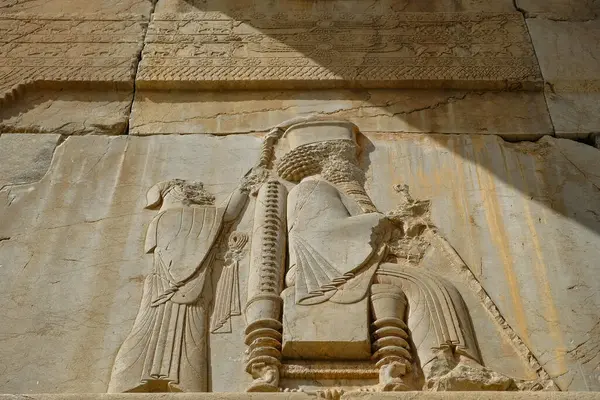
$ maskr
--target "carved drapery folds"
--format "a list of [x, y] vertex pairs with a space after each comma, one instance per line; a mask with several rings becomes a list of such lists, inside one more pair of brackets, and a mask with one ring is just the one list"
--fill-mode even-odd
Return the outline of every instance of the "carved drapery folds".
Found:
[[[203, 183], [175, 179], [156, 184], [148, 191], [146, 208], [152, 209], [160, 207], [159, 212], [150, 223], [146, 235], [145, 252], [153, 255], [153, 271], [146, 277], [140, 308], [132, 330], [120, 348], [114, 364], [109, 385], [108, 392], [169, 392], [173, 391], [204, 392], [208, 390], [208, 327], [209, 305], [206, 300], [206, 282], [210, 277], [219, 243], [226, 228], [239, 214], [243, 208], [247, 197], [242, 185], [220, 206], [214, 206], [215, 197], [204, 189]], [[213, 330], [221, 329], [236, 312], [236, 303], [239, 290], [235, 275], [239, 254], [247, 243], [246, 234], [232, 233], [229, 242], [230, 247], [223, 277], [218, 286], [222, 290], [217, 297], [217, 306], [213, 316]]]
[[[280, 367], [278, 372], [269, 371], [270, 385], [278, 378], [281, 389], [323, 393], [327, 398], [351, 390], [388, 391], [417, 390], [517, 390], [533, 386], [484, 367], [469, 313], [460, 293], [451, 282], [422, 266], [424, 259], [444, 242], [428, 219], [429, 203], [412, 200], [407, 187], [396, 187], [400, 196], [398, 208], [385, 215], [377, 209], [364, 187], [365, 175], [358, 162], [358, 127], [345, 121], [307, 120], [280, 125], [265, 138], [260, 164], [271, 171], [268, 185], [274, 185], [274, 178], [288, 188], [287, 201], [280, 200], [278, 216], [287, 218], [285, 225], [277, 219], [280, 228], [287, 224], [286, 236], [281, 233], [280, 246], [287, 237], [287, 252], [285, 288], [280, 294], [283, 300], [281, 353], [271, 350]], [[542, 372], [537, 388], [552, 386]], [[273, 148], [280, 145], [280, 157], [273, 161]], [[279, 334], [274, 334], [269, 343], [279, 347]], [[270, 329], [276, 330], [281, 326], [271, 320], [273, 313], [269, 315]], [[257, 375], [253, 373], [255, 380], [249, 390], [261, 390], [256, 384]], [[264, 224], [256, 215], [255, 227]], [[256, 207], [265, 207], [260, 199]], [[449, 265], [456, 261], [447, 259]]]
[[202, 183], [173, 180], [154, 185], [148, 192], [148, 208], [160, 207], [159, 213], [151, 222], [146, 235], [145, 252], [153, 254], [153, 272], [146, 278], [142, 301], [133, 329], [119, 350], [112, 373], [109, 392], [167, 391], [206, 391], [208, 386], [207, 377], [207, 349], [206, 338], [207, 306], [202, 299], [207, 274], [215, 255], [213, 246], [221, 229], [225, 208], [214, 206], [214, 197], [204, 190]]
[[[457, 270], [457, 258], [429, 220], [429, 201], [414, 201], [405, 186], [397, 186], [398, 208], [385, 214], [379, 210], [365, 189], [365, 174], [359, 163], [358, 127], [346, 121], [300, 119], [274, 128], [265, 138], [259, 159], [233, 194], [220, 206], [214, 206], [214, 198], [198, 183], [176, 180], [156, 184], [149, 192], [149, 207], [160, 207], [159, 214], [151, 221], [146, 242], [146, 252], [153, 254], [153, 271], [146, 280], [142, 303], [131, 333], [120, 349], [113, 372], [109, 391], [208, 391], [207, 354], [211, 334], [232, 334], [232, 318], [239, 316], [245, 318], [245, 369], [252, 377], [248, 392], [304, 391], [334, 397], [345, 391], [464, 390], [513, 390], [552, 387], [540, 366], [538, 382], [522, 382], [485, 368], [467, 307], [457, 287], [427, 266], [434, 259]], [[220, 245], [228, 242], [213, 306], [204, 300], [205, 281], [210, 274]], [[245, 208], [248, 193], [252, 200], [253, 226], [250, 235], [230, 229]], [[465, 281], [480, 295], [485, 293], [471, 274]], [[516, 348], [527, 349], [512, 331], [508, 335]], [[489, 297], [482, 300], [490, 313], [498, 312]], [[240, 281], [244, 280], [247, 297], [241, 296]], [[498, 329], [511, 330], [503, 320]]]

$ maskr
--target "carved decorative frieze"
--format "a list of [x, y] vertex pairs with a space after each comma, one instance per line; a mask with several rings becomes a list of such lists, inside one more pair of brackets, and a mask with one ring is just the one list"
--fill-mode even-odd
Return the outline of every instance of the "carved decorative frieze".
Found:
[[321, 87], [416, 87], [529, 89], [540, 86], [541, 79], [530, 40], [521, 13], [379, 13], [375, 12], [330, 14], [314, 11], [291, 11], [275, 15], [239, 13], [203, 12], [184, 14], [156, 13], [150, 24], [137, 81], [141, 88], [176, 87], [214, 88], [219, 87], [285, 87], [296, 88]]
[[79, 87], [132, 88], [138, 56], [142, 46], [146, 17], [132, 14], [109, 15], [103, 14], [75, 15], [36, 15], [20, 13], [18, 14], [0, 14], [0, 107], [6, 105], [22, 94], [28, 88], [52, 88]]

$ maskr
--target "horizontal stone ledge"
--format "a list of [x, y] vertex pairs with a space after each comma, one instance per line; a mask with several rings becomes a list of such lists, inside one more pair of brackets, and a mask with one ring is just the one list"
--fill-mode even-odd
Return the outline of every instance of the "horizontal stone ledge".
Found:
[[250, 91], [145, 91], [138, 88], [130, 120], [130, 134], [138, 135], [207, 133], [212, 134], [232, 134], [267, 131], [282, 122], [300, 115], [348, 120], [359, 126], [362, 132], [412, 133], [498, 134], [509, 140], [534, 140], [546, 135], [554, 135], [542, 92], [453, 91], [449, 90], [374, 90]]
[[[306, 400], [316, 397], [303, 393], [131, 393], [115, 394], [93, 393], [70, 394], [64, 393], [62, 394], [26, 394], [0, 395], [0, 400], [172, 400], [287, 400]], [[343, 394], [340, 400], [478, 400], [600, 400], [600, 392], [490, 392], [415, 392], [361, 393], [357, 392]]]
[[[253, 78], [222, 77], [202, 76], [200, 72], [196, 76], [190, 77], [179, 75], [171, 75], [172, 70], [163, 70], [158, 68], [150, 70], [141, 68], [136, 79], [136, 88], [147, 90], [197, 90], [201, 91], [224, 90], [304, 90], [327, 89], [438, 89], [508, 91], [541, 91], [543, 87], [543, 80], [522, 81], [516, 80], [476, 80], [448, 78], [449, 79], [392, 79], [382, 80], [336, 77], [320, 78], [308, 78], [304, 79], [295, 77], [270, 79], [260, 75], [270, 75], [269, 70], [263, 73], [259, 71]], [[319, 75], [318, 70], [314, 75]], [[199, 72], [203, 68], [197, 68]]]

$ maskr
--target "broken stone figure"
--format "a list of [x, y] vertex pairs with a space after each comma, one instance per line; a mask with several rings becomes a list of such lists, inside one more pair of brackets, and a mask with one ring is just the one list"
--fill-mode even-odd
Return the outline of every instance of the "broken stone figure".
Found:
[[[446, 280], [423, 269], [387, 262], [391, 239], [402, 227], [378, 211], [364, 188], [364, 174], [358, 163], [357, 126], [341, 121], [308, 121], [272, 131], [266, 140], [264, 155], [276, 140], [288, 143], [290, 150], [275, 162], [276, 178], [272, 178], [260, 189], [255, 218], [253, 241], [261, 241], [257, 248], [253, 245], [251, 273], [257, 282], [249, 285], [249, 299], [246, 311], [248, 323], [246, 342], [250, 353], [247, 369], [255, 379], [248, 391], [274, 391], [279, 390], [281, 364], [291, 360], [322, 362], [364, 360], [374, 363], [379, 372], [379, 383], [361, 389], [380, 391], [420, 390], [424, 387], [439, 390], [506, 390], [513, 384], [511, 379], [483, 368], [467, 307], [456, 288]], [[455, 371], [458, 366], [462, 372], [448, 378], [453, 382], [444, 381], [450, 371]], [[283, 301], [283, 324], [279, 321], [281, 297]], [[335, 367], [331, 367], [322, 379], [328, 379]], [[290, 253], [286, 268], [285, 245]], [[276, 222], [267, 230], [268, 221]], [[285, 285], [279, 299], [276, 294]], [[287, 196], [285, 188], [293, 185]]]
[[215, 258], [216, 248], [225, 224], [234, 220], [245, 206], [247, 195], [243, 187], [238, 188], [222, 206], [215, 206], [213, 196], [205, 190], [202, 183], [175, 179], [156, 184], [148, 191], [146, 208], [159, 208], [159, 213], [151, 221], [146, 234], [145, 252], [153, 254], [153, 271], [145, 280], [141, 305], [131, 332], [122, 345], [115, 360], [109, 385], [108, 392], [165, 392], [170, 391], [203, 392], [208, 391], [207, 356], [207, 305], [204, 297], [205, 281], [210, 278], [211, 268]]

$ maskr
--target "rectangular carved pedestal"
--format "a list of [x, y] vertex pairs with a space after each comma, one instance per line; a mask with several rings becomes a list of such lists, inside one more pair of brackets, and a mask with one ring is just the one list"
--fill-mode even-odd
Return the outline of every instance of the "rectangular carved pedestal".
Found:
[[324, 360], [331, 359], [366, 360], [370, 359], [371, 354], [369, 334], [368, 302], [367, 298], [352, 304], [338, 304], [330, 302], [304, 307], [296, 305], [294, 300], [295, 292], [292, 287], [281, 293], [284, 300], [284, 315], [289, 317], [283, 319], [283, 346], [282, 353], [285, 358]]

